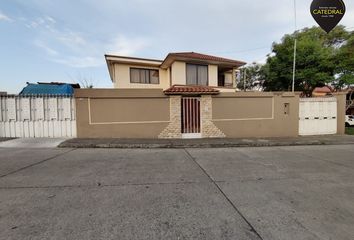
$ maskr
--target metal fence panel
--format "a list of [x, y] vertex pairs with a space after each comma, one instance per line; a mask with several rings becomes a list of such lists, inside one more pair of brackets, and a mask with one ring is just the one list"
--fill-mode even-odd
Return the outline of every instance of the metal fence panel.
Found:
[[337, 134], [337, 100], [334, 96], [330, 98], [304, 98], [300, 99], [299, 114], [299, 135], [316, 135]]
[[0, 137], [76, 137], [76, 124], [75, 99], [70, 96], [48, 96], [44, 95], [36, 96], [2, 96], [0, 99]]

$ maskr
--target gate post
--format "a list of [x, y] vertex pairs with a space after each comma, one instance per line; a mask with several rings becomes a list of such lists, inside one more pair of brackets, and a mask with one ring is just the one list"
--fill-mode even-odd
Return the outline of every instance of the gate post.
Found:
[[345, 134], [345, 121], [346, 109], [345, 111], [346, 105], [346, 93], [344, 92], [339, 92], [334, 94], [337, 100], [337, 134]]
[[159, 134], [158, 138], [182, 138], [181, 123], [181, 97], [182, 96], [179, 95], [175, 96], [169, 96], [170, 104], [170, 122], [166, 128]]
[[202, 95], [201, 98], [200, 105], [201, 111], [200, 109], [201, 119], [201, 129], [202, 137], [205, 138], [223, 138], [227, 136], [220, 130], [220, 129], [216, 127], [212, 121], [212, 99], [211, 95]]

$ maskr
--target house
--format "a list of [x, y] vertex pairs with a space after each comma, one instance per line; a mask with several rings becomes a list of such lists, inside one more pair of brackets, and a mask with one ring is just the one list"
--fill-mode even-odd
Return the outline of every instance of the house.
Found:
[[[329, 106], [332, 111], [327, 111], [326, 116], [319, 116], [313, 119], [308, 116], [309, 111], [299, 107], [321, 106], [311, 99], [302, 99], [300, 104], [299, 92], [246, 92], [236, 91], [236, 71], [246, 62], [193, 52], [169, 53], [165, 59], [161, 60], [109, 55], [105, 55], [110, 77], [113, 83], [114, 89], [75, 89], [76, 107], [77, 137], [82, 138], [225, 138], [273, 137], [294, 137], [299, 135], [344, 133], [344, 113], [345, 95], [339, 95], [334, 98], [325, 98], [323, 105]], [[319, 128], [306, 128], [311, 120], [320, 120], [324, 122], [325, 129]], [[300, 113], [304, 113], [303, 120], [299, 119]]]
[[335, 91], [329, 86], [325, 86], [321, 87], [317, 87], [313, 90], [312, 95], [314, 97], [319, 97], [332, 96], [332, 93]]
[[236, 88], [236, 75], [235, 71], [246, 63], [241, 61], [192, 52], [180, 52], [178, 53], [169, 53], [164, 60], [147, 59], [141, 58], [106, 55], [105, 56], [109, 71], [110, 77], [113, 83], [114, 87], [119, 89], [132, 88], [140, 89], [157, 88], [165, 90], [174, 86], [189, 85], [198, 86], [208, 86], [216, 89], [222, 92], [234, 92]]
[[44, 82], [39, 82], [36, 84], [27, 82], [27, 86], [23, 88], [19, 95], [73, 95], [74, 91], [74, 89], [76, 89], [80, 88], [80, 85], [78, 84], [65, 83], [55, 82], [46, 83]]

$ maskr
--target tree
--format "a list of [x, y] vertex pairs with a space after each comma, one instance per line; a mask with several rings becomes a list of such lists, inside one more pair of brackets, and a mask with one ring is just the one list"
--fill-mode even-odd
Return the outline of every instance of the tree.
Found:
[[255, 62], [241, 69], [240, 70], [240, 80], [237, 85], [238, 88], [246, 91], [247, 90], [254, 90], [258, 91], [262, 90], [262, 88], [264, 81], [264, 74], [262, 70], [262, 65]]
[[71, 77], [73, 76], [69, 75], [70, 78], [73, 83], [79, 83], [82, 89], [83, 88], [93, 88], [94, 86], [92, 77], [89, 77], [80, 73], [78, 73], [76, 77]]
[[[318, 27], [306, 28], [289, 35], [285, 35], [280, 43], [273, 43], [272, 52], [268, 57], [266, 64], [263, 66], [261, 71], [264, 73], [266, 79], [263, 86], [265, 91], [287, 91], [291, 90], [293, 69], [293, 56], [295, 36], [298, 42], [297, 49], [296, 74], [295, 91], [301, 91], [309, 96], [315, 87], [324, 85], [331, 82], [335, 82], [337, 74], [342, 78], [344, 82], [348, 82], [348, 78], [353, 77], [353, 72], [347, 72], [348, 67], [352, 67], [354, 59], [353, 56], [353, 43], [350, 37], [352, 33], [347, 32], [343, 26], [337, 26], [333, 31], [328, 34]], [[349, 59], [343, 60], [345, 54]], [[341, 67], [337, 66], [339, 62]]]
[[354, 82], [354, 32], [351, 32], [349, 37], [343, 44], [338, 51], [338, 52], [335, 59], [335, 67], [336, 65], [335, 73], [337, 74], [337, 78], [334, 82], [334, 86], [338, 89], [342, 89], [346, 87], [350, 87]]

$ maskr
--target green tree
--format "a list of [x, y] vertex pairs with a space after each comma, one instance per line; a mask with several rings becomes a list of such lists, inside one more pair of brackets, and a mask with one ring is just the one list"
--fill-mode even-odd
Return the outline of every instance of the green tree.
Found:
[[262, 65], [257, 63], [253, 63], [249, 65], [248, 65], [240, 70], [240, 77], [239, 81], [237, 85], [238, 88], [246, 91], [247, 90], [256, 90], [258, 91], [262, 89], [264, 81], [264, 74], [262, 69]]
[[[272, 52], [268, 57], [266, 64], [262, 67], [262, 71], [265, 75], [264, 90], [269, 91], [286, 91], [291, 90], [293, 69], [293, 54], [295, 37], [297, 40], [297, 50], [295, 91], [303, 91], [307, 95], [311, 95], [313, 89], [317, 86], [322, 86], [328, 83], [335, 82], [337, 76], [342, 76], [344, 82], [348, 77], [347, 70], [348, 66], [352, 65], [354, 60], [352, 50], [349, 39], [352, 34], [346, 31], [343, 26], [337, 26], [333, 31], [328, 34], [318, 27], [307, 28], [284, 36], [280, 43], [273, 43]], [[343, 61], [344, 53], [352, 58], [346, 61]], [[337, 65], [340, 61], [342, 68]]]
[[333, 84], [337, 89], [342, 89], [346, 87], [348, 87], [354, 84], [354, 32], [351, 32], [349, 37], [343, 44], [339, 49], [336, 55], [335, 62], [335, 67], [336, 79]]

